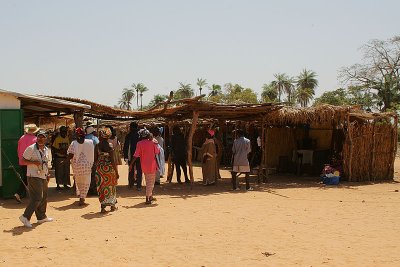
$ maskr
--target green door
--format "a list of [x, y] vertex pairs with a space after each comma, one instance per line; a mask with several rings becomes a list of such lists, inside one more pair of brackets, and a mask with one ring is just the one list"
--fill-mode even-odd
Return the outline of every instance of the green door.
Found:
[[18, 163], [17, 147], [19, 138], [23, 135], [23, 111], [19, 109], [17, 110], [0, 110], [0, 151], [1, 149], [0, 158], [0, 195], [5, 198], [12, 197], [17, 190], [20, 184], [20, 181], [17, 176], [12, 166], [14, 166], [20, 173], [20, 169]]

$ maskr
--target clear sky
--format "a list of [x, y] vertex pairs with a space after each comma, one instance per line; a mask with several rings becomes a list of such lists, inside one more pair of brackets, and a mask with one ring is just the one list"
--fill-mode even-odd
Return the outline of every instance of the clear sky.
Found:
[[296, 77], [303, 68], [316, 71], [320, 85], [316, 94], [338, 88], [337, 73], [340, 68], [359, 62], [361, 58], [360, 46], [372, 39], [386, 39], [400, 34], [399, 18], [400, 0], [333, 0], [274, 1], [262, 0], [170, 0], [136, 1], [70, 0], [66, 1], [28, 0], [24, 1], [0, 0], [0, 88], [21, 93], [67, 96], [85, 99], [108, 105], [116, 105], [123, 88], [142, 81], [149, 89], [143, 100], [145, 105], [156, 93], [165, 94], [178, 88], [179, 82], [190, 83], [195, 90], [196, 78], [205, 78], [209, 84], [238, 83], [245, 87], [250, 87], [260, 95], [262, 85], [273, 80], [273, 73], [283, 72]]

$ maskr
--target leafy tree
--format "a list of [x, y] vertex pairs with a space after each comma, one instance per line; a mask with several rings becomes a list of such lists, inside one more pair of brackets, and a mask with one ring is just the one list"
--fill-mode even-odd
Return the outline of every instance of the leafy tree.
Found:
[[358, 86], [349, 86], [347, 90], [348, 94], [348, 103], [351, 105], [357, 105], [361, 106], [362, 109], [366, 110], [370, 110], [377, 104], [376, 99], [376, 95], [370, 92], [370, 90], [366, 90], [362, 87]]
[[250, 88], [245, 88], [240, 94], [240, 98], [242, 102], [247, 103], [254, 103], [254, 104], [258, 103], [257, 94]]
[[118, 102], [118, 106], [122, 109], [132, 110], [131, 109], [131, 103], [133, 99], [135, 96], [135, 94], [132, 88], [124, 88], [122, 94], [122, 95]]
[[199, 92], [200, 96], [202, 94], [202, 90], [207, 84], [206, 79], [198, 78], [197, 81], [197, 86], [199, 86]]
[[311, 101], [315, 94], [315, 89], [318, 85], [318, 81], [316, 78], [317, 74], [313, 71], [310, 71], [306, 69], [304, 69], [299, 75], [297, 78], [297, 83], [296, 81], [297, 86], [296, 97], [297, 102], [303, 107], [307, 106], [310, 101]]
[[359, 86], [351, 86], [346, 89], [341, 88], [331, 91], [324, 92], [320, 97], [315, 99], [314, 105], [326, 104], [337, 105], [337, 106], [344, 105], [356, 105], [361, 106], [361, 108], [365, 110], [369, 110], [378, 104], [376, 101], [376, 96], [372, 93]]
[[192, 87], [191, 89], [191, 84], [185, 84], [181, 82], [180, 81], [180, 85], [177, 91], [175, 92], [174, 97], [176, 99], [180, 99], [189, 98], [193, 97], [194, 93]]
[[323, 93], [320, 97], [316, 98], [314, 102], [314, 106], [316, 106], [322, 104], [327, 104], [339, 106], [342, 105], [350, 104], [350, 100], [347, 92], [346, 89], [340, 88], [337, 89], [332, 91], [327, 91]]
[[261, 95], [262, 99], [262, 102], [273, 102], [277, 101], [278, 93], [276, 90], [276, 89], [272, 83], [268, 83], [270, 84], [264, 84], [262, 87], [262, 91]]
[[225, 103], [257, 103], [257, 95], [252, 89], [248, 88], [244, 89], [243, 87], [238, 84], [233, 85], [232, 83], [228, 83], [224, 85], [224, 87], [226, 92], [222, 100]]
[[384, 111], [397, 108], [397, 104], [400, 100], [400, 36], [396, 36], [385, 41], [379, 40], [372, 40], [362, 47], [363, 55], [362, 64], [355, 64], [349, 67], [342, 68], [339, 76], [344, 83], [348, 83], [353, 86], [357, 86], [366, 92], [372, 93], [376, 98], [376, 105], [382, 104], [380, 110]]

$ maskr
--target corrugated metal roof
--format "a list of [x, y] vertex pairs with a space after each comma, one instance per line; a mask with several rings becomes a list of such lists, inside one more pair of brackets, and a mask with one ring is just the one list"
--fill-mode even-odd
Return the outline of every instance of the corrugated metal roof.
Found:
[[86, 104], [60, 99], [45, 96], [41, 95], [34, 95], [24, 94], [16, 92], [0, 89], [0, 93], [11, 95], [17, 97], [21, 102], [21, 107], [24, 108], [32, 107], [33, 102], [36, 107], [36, 109], [40, 109], [42, 111], [52, 112], [56, 112], [60, 110], [68, 109], [75, 110], [87, 110], [91, 109], [91, 106]]

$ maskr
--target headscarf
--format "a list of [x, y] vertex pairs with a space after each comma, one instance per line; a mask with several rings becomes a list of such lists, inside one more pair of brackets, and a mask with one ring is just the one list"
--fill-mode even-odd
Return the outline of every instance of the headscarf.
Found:
[[85, 137], [85, 133], [82, 128], [76, 128], [75, 132], [77, 137], [80, 136], [81, 137]]
[[150, 134], [150, 133], [151, 132], [146, 129], [142, 129], [140, 130], [139, 131], [139, 136], [144, 139], [149, 138]]
[[112, 133], [110, 129], [111, 128], [105, 127], [99, 130], [99, 136], [104, 139], [109, 139], [111, 137]]

